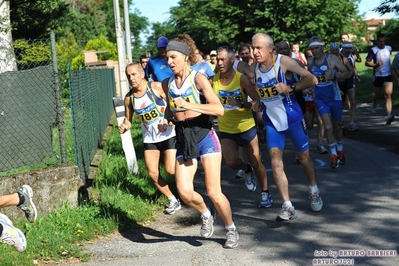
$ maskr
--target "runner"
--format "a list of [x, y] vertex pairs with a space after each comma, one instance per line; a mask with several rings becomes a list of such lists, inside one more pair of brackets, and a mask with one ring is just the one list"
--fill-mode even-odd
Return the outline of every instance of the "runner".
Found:
[[[302, 112], [293, 93], [297, 90], [301, 90], [311, 87], [317, 83], [316, 78], [303, 68], [294, 60], [290, 57], [277, 54], [276, 56], [273, 51], [273, 40], [268, 34], [258, 33], [253, 36], [252, 40], [252, 44], [254, 51], [254, 56], [257, 63], [252, 65], [251, 68], [255, 76], [256, 87], [261, 98], [262, 107], [264, 108], [263, 117], [266, 127], [267, 141], [270, 154], [274, 180], [283, 202], [282, 208], [280, 214], [275, 218], [279, 221], [286, 221], [297, 218], [295, 209], [290, 200], [288, 185], [288, 180], [284, 170], [283, 155], [286, 135], [290, 138], [297, 152], [299, 160], [303, 167], [305, 174], [309, 181], [309, 196], [311, 201], [310, 206], [313, 211], [321, 211], [323, 204], [316, 181], [316, 175], [314, 165], [309, 153], [309, 145], [306, 127], [304, 123]], [[288, 72], [295, 73], [300, 77], [300, 81], [294, 83], [293, 80], [287, 79], [286, 75]]]
[[174, 196], [165, 180], [161, 175], [159, 169], [160, 166], [161, 152], [163, 153], [165, 171], [170, 175], [175, 175], [175, 158], [176, 154], [175, 143], [176, 141], [174, 129], [166, 124], [164, 118], [166, 107], [166, 96], [163, 91], [160, 82], [147, 82], [145, 79], [145, 74], [143, 69], [139, 63], [132, 63], [126, 66], [126, 73], [131, 89], [126, 95], [124, 100], [125, 108], [125, 119], [118, 129], [119, 133], [123, 134], [131, 128], [131, 124], [134, 111], [141, 122], [142, 134], [144, 146], [144, 160], [149, 176], [158, 190], [169, 199], [169, 205], [165, 207], [164, 214], [172, 214], [181, 209], [181, 205], [178, 199]]
[[[221, 46], [217, 51], [217, 63], [219, 71], [214, 78], [213, 89], [223, 105], [225, 110], [224, 115], [218, 118], [218, 122], [223, 156], [228, 166], [234, 169], [240, 169], [244, 171], [246, 175], [246, 186], [249, 191], [255, 191], [256, 187], [256, 182], [254, 178], [254, 171], [262, 190], [259, 207], [271, 208], [272, 198], [267, 185], [267, 177], [266, 170], [260, 159], [259, 146], [254, 118], [251, 109], [256, 110], [260, 108], [259, 101], [259, 96], [253, 88], [253, 85], [247, 76], [241, 74], [233, 69], [233, 65], [235, 57], [233, 50], [226, 46]], [[247, 164], [239, 157], [238, 150], [239, 147], [244, 147], [248, 156], [249, 164]], [[248, 103], [248, 95], [251, 97], [252, 101]]]
[[212, 237], [214, 229], [214, 220], [215, 214], [205, 203], [203, 198], [198, 192], [194, 191], [193, 180], [198, 167], [198, 160], [200, 159], [203, 167], [206, 190], [208, 195], [224, 222], [227, 233], [224, 248], [234, 248], [238, 246], [239, 235], [236, 227], [232, 219], [232, 214], [229, 201], [221, 191], [221, 146], [217, 135], [213, 129], [210, 120], [210, 116], [220, 116], [224, 114], [223, 106], [213, 91], [209, 82], [205, 76], [190, 68], [189, 58], [195, 53], [177, 37], [167, 45], [167, 52], [168, 64], [174, 74], [162, 83], [163, 88], [168, 97], [168, 102], [173, 115], [173, 122], [176, 127], [177, 142], [176, 183], [181, 198], [186, 204], [200, 212], [202, 218], [201, 235], [206, 238]]

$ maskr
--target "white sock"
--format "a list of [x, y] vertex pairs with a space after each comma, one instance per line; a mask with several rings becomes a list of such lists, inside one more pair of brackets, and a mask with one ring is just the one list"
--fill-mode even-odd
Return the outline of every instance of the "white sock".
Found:
[[292, 207], [292, 205], [291, 201], [285, 201], [282, 206], [285, 207]]
[[309, 185], [309, 189], [311, 193], [319, 192], [319, 190], [317, 184], [314, 186]]
[[202, 213], [202, 217], [206, 219], [210, 218], [211, 217], [211, 213], [209, 209], [207, 208], [205, 212]]
[[177, 200], [175, 196], [174, 195], [169, 198], [168, 199], [170, 203], [178, 202], [177, 201]]
[[225, 225], [225, 229], [229, 231], [230, 230], [236, 230], [236, 227], [234, 223], [230, 224], [232, 225], [226, 226]]
[[337, 143], [332, 143], [334, 144], [328, 144], [330, 151], [331, 154], [337, 155], [336, 144]]

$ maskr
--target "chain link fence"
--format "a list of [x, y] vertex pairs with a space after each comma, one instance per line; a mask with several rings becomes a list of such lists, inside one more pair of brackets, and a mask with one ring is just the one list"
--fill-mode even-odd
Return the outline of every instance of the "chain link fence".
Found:
[[94, 69], [74, 70], [69, 70], [69, 77], [71, 101], [71, 107], [72, 111], [75, 146], [76, 163], [79, 168], [81, 179], [86, 180], [90, 172], [90, 165], [93, 158], [96, 153], [109, 122], [114, 111], [112, 99], [115, 95], [115, 81], [114, 70], [110, 68], [92, 68]]
[[112, 100], [115, 95], [115, 81], [114, 70], [110, 68], [83, 69], [75, 71], [68, 69], [63, 72], [63, 76], [69, 75], [70, 106], [61, 106], [59, 82], [54, 32], [49, 39], [31, 40], [19, 40], [9, 43], [0, 38], [0, 177], [23, 171], [27, 169], [38, 169], [68, 163], [76, 163], [79, 167], [81, 179], [86, 180], [90, 171], [90, 164], [96, 152], [113, 112], [113, 104]]
[[57, 124], [57, 106], [54, 85], [54, 71], [52, 61], [51, 43], [50, 38], [38, 40], [18, 40], [11, 44], [3, 40], [0, 44], [2, 56], [0, 62], [0, 172], [4, 172], [14, 168], [25, 166], [34, 165], [55, 157], [52, 147], [52, 128]]

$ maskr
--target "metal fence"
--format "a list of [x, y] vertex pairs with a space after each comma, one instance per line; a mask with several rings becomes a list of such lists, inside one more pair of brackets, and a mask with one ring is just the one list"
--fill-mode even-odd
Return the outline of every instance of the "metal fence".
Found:
[[0, 60], [0, 92], [0, 172], [23, 166], [35, 165], [50, 157], [54, 157], [52, 146], [52, 129], [57, 123], [57, 106], [55, 84], [54, 80], [56, 77], [52, 62], [51, 38], [38, 40], [19, 40], [11, 44], [4, 41], [0, 43], [2, 56]]
[[[4, 176], [18, 172], [20, 168], [33, 167], [37, 170], [40, 165], [46, 166], [67, 163], [67, 156], [75, 159], [80, 171], [81, 178], [85, 181], [89, 174], [91, 162], [96, 152], [103, 135], [113, 113], [113, 104], [112, 100], [115, 95], [115, 78], [113, 69], [85, 69], [76, 71], [68, 70], [63, 71], [69, 75], [69, 85], [71, 106], [61, 107], [59, 81], [54, 32], [49, 39], [41, 40], [19, 40], [12, 43], [0, 43], [0, 167], [0, 176]], [[67, 115], [67, 122], [63, 121]], [[69, 138], [74, 140], [65, 142]]]
[[110, 119], [114, 111], [112, 99], [115, 95], [115, 81], [114, 70], [109, 68], [93, 68], [95, 69], [73, 70], [69, 70], [69, 78], [73, 124], [75, 144], [76, 163], [79, 168], [81, 178], [85, 181], [89, 175], [90, 169], [90, 164], [93, 158], [96, 153]]

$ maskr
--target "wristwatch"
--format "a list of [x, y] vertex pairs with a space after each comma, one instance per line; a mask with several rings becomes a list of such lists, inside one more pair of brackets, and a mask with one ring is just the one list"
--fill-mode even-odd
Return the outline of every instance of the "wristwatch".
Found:
[[296, 86], [297, 85], [293, 84], [290, 86], [292, 90], [292, 92], [295, 92], [296, 88]]
[[244, 108], [244, 106], [245, 102], [243, 101], [241, 101], [240, 104], [240, 108]]

